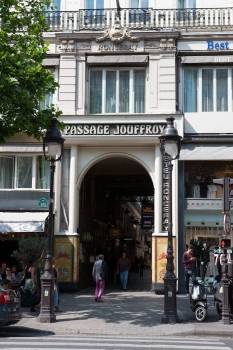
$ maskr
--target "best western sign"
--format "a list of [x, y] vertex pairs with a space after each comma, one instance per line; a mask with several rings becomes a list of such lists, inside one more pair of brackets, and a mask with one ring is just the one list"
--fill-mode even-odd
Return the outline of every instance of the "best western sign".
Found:
[[64, 129], [64, 135], [69, 136], [157, 136], [161, 134], [166, 126], [167, 125], [164, 123], [121, 123], [117, 124], [113, 123], [95, 124], [87, 124], [82, 123], [80, 124], [67, 124]]

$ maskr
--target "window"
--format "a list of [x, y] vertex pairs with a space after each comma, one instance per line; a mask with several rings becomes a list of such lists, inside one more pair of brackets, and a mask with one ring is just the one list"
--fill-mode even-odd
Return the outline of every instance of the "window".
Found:
[[233, 70], [230, 68], [201, 68], [189, 67], [184, 69], [184, 112], [225, 112], [232, 111], [233, 91]]
[[45, 161], [42, 156], [33, 157], [29, 156], [0, 156], [0, 189], [38, 189], [49, 189], [49, 162]]
[[190, 9], [196, 8], [196, 0], [178, 0], [178, 8], [182, 9], [187, 8], [192, 8]]
[[90, 114], [107, 113], [144, 113], [145, 109], [145, 69], [120, 69], [118, 70], [108, 68], [104, 69], [92, 69], [90, 72]]
[[131, 0], [131, 8], [148, 8], [149, 4], [149, 0]]
[[86, 25], [100, 25], [104, 22], [105, 18], [104, 13], [104, 0], [86, 0], [85, 3], [85, 7], [86, 11], [85, 12], [85, 16], [84, 21]]
[[149, 4], [149, 0], [131, 0], [130, 4], [131, 6], [130, 14], [129, 19], [130, 23], [140, 23], [145, 24], [150, 21], [150, 14], [148, 10]]

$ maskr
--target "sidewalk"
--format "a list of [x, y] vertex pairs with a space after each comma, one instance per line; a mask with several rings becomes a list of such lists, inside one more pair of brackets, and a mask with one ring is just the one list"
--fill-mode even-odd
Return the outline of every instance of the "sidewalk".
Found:
[[32, 330], [40, 330], [52, 332], [56, 334], [76, 334], [80, 333], [85, 334], [134, 335], [189, 335], [228, 336], [233, 338], [233, 325], [224, 325], [219, 321], [211, 299], [208, 311], [208, 319], [203, 323], [197, 323], [191, 310], [189, 304], [189, 298], [185, 296], [181, 295], [177, 297], [178, 305], [178, 313], [182, 322], [174, 325], [167, 325], [161, 324], [161, 317], [163, 313], [163, 296], [155, 294], [151, 292], [131, 292], [111, 291], [105, 294], [103, 303], [95, 303], [92, 290], [87, 292], [70, 294], [66, 293], [61, 295], [60, 305], [62, 312], [57, 314], [57, 319], [56, 323], [48, 324], [42, 324], [38, 322], [37, 318], [33, 316], [26, 310], [23, 318], [17, 325]]

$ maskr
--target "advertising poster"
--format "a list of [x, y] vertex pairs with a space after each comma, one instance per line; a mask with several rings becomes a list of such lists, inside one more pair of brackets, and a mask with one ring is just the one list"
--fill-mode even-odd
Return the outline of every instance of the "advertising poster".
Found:
[[61, 282], [71, 282], [73, 279], [73, 245], [69, 238], [57, 238], [55, 242], [55, 250], [54, 254], [55, 258], [55, 264], [58, 271], [58, 281]]
[[[157, 264], [157, 279], [156, 277], [157, 283], [161, 283], [165, 282], [163, 280], [166, 270], [166, 265], [167, 261], [166, 257], [167, 247], [167, 237], [160, 237], [162, 238], [157, 238], [156, 252], [157, 260], [156, 258]], [[176, 241], [174, 237], [173, 240], [173, 245], [174, 261], [174, 265], [176, 268], [175, 264], [176, 258]]]
[[153, 203], [143, 203], [142, 206], [141, 224], [142, 229], [152, 230], [153, 229], [154, 221], [154, 212]]

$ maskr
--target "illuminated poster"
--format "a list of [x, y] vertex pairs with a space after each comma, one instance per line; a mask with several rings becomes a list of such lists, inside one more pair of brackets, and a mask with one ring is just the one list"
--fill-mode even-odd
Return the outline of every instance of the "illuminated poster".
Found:
[[154, 212], [153, 203], [143, 203], [142, 206], [141, 224], [141, 228], [144, 229], [149, 229], [147, 230], [153, 229], [154, 221]]
[[[161, 283], [165, 282], [163, 280], [166, 270], [166, 265], [167, 261], [166, 257], [167, 247], [167, 237], [160, 237], [162, 238], [157, 238], [156, 253], [157, 259], [157, 277], [156, 279], [157, 283]], [[173, 239], [173, 245], [174, 261], [174, 265], [175, 267], [176, 255], [176, 241], [174, 237]]]

